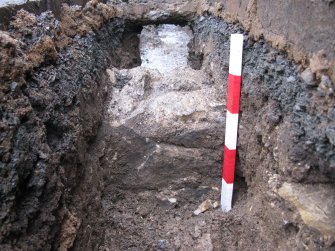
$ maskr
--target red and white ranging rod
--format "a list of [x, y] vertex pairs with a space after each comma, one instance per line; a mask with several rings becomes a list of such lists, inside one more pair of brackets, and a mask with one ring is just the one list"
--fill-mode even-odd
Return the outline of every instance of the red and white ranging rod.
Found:
[[239, 106], [240, 102], [241, 78], [242, 62], [243, 40], [243, 34], [231, 34], [230, 47], [229, 72], [228, 82], [227, 109], [225, 135], [224, 158], [223, 164], [221, 198], [221, 208], [225, 213], [231, 210], [232, 199], [236, 156], [236, 149], [238, 125]]

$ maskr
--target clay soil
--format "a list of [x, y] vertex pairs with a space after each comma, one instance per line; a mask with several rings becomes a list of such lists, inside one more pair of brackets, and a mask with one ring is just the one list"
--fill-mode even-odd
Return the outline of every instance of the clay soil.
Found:
[[[199, 16], [188, 12], [154, 18], [117, 17], [115, 6], [90, 1], [84, 8], [64, 6], [60, 23], [50, 11], [37, 16], [21, 10], [6, 31], [0, 31], [0, 99], [0, 175], [0, 250], [279, 250], [334, 250], [334, 148], [335, 140], [334, 127], [335, 115], [332, 81], [325, 75], [320, 79], [307, 78], [302, 67], [291, 62], [285, 52], [274, 49], [263, 39], [254, 42], [238, 24], [228, 24], [221, 19], [210, 15]], [[241, 110], [236, 179], [232, 212], [223, 213], [216, 204], [220, 197], [222, 154], [224, 140], [225, 92], [228, 75], [229, 35], [236, 32], [244, 34], [243, 85], [241, 93]], [[184, 78], [180, 81], [144, 71], [129, 77], [141, 63], [138, 36], [144, 24], [177, 23], [190, 26], [194, 36], [188, 45], [189, 51], [189, 75], [175, 74]], [[208, 108], [182, 116], [172, 127], [167, 127], [164, 120], [156, 132], [149, 113], [144, 110], [116, 127], [109, 109], [114, 99], [113, 91], [136, 90], [140, 93], [136, 100], [138, 108], [155, 101], [156, 96], [152, 96], [159, 83], [163, 83], [160, 91], [179, 97], [205, 92], [217, 94], [218, 102]], [[303, 199], [282, 189], [289, 186], [284, 184], [293, 184], [316, 199], [310, 204], [328, 203], [322, 210], [305, 208]], [[206, 200], [209, 204], [204, 212], [195, 216], [194, 211]], [[312, 194], [316, 187], [322, 187], [321, 194], [331, 194], [325, 199]], [[301, 208], [314, 217], [320, 217], [316, 223], [301, 213]], [[163, 86], [170, 81], [175, 84], [172, 89]], [[211, 120], [212, 113], [224, 119]]]

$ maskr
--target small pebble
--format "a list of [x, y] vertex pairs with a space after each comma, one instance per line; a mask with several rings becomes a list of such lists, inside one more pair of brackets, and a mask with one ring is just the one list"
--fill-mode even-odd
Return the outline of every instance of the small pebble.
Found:
[[316, 86], [316, 83], [315, 83], [313, 74], [310, 69], [308, 69], [304, 70], [301, 74], [301, 77], [305, 83], [309, 86]]
[[10, 85], [12, 91], [15, 91], [17, 89], [18, 83], [16, 82], [12, 82]]
[[175, 198], [168, 198], [168, 201], [171, 203], [176, 203], [177, 201], [177, 199]]
[[162, 251], [163, 250], [167, 247], [168, 241], [166, 240], [159, 240], [159, 247]]

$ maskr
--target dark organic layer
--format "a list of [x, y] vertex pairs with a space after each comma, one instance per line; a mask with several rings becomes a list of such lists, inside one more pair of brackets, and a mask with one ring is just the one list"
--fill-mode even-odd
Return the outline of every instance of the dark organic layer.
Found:
[[[197, 219], [190, 216], [188, 206], [195, 206], [207, 196], [216, 197], [206, 188], [196, 187], [203, 181], [216, 183], [219, 172], [210, 170], [209, 166], [220, 166], [219, 146], [199, 150], [193, 145], [196, 134], [188, 134], [183, 138], [170, 135], [162, 142], [163, 150], [148, 166], [148, 186], [123, 187], [124, 180], [138, 181], [131, 161], [140, 162], [143, 153], [152, 153], [156, 143], [123, 127], [115, 131], [103, 122], [109, 90], [112, 84], [105, 69], [113, 67], [131, 68], [140, 64], [137, 35], [143, 23], [163, 21], [129, 17], [132, 21], [116, 18], [115, 9], [91, 0], [84, 8], [64, 6], [60, 23], [49, 11], [38, 16], [20, 10], [6, 31], [0, 31], [0, 201], [0, 250], [33, 250], [68, 249], [74, 244], [74, 250], [89, 247], [96, 249], [115, 245], [121, 249], [142, 248], [177, 249], [182, 239], [172, 244], [174, 234], [166, 239], [157, 239], [168, 231], [181, 235], [187, 242], [184, 247], [194, 248], [193, 241], [203, 238], [204, 244], [210, 237], [192, 232], [194, 226], [207, 220], [206, 231], [211, 231], [214, 248], [221, 250], [230, 248], [247, 249], [252, 246], [260, 249], [289, 248], [332, 249], [334, 240], [324, 240], [321, 233], [305, 224], [292, 205], [273, 192], [285, 182], [291, 182], [305, 187], [324, 185], [326, 192], [332, 191], [335, 178], [335, 106], [332, 81], [325, 75], [320, 75], [319, 86], [299, 73], [299, 67], [290, 62], [284, 52], [277, 51], [262, 39], [257, 42], [245, 37], [243, 79], [237, 172], [238, 180], [236, 206], [233, 213], [223, 217], [218, 211], [209, 213]], [[190, 24], [194, 32], [194, 39], [189, 45], [191, 67], [202, 70], [210, 77], [208, 83], [225, 86], [228, 68], [229, 34], [244, 31], [236, 25], [226, 23], [218, 18], [207, 16], [195, 19]], [[182, 171], [195, 172], [195, 179], [190, 180], [186, 189], [181, 191], [180, 205], [159, 204], [154, 196], [158, 184], [170, 185], [156, 178], [161, 173], [149, 173], [158, 166], [172, 178], [179, 176], [170, 168], [183, 167]], [[195, 16], [186, 10], [183, 14], [163, 18], [170, 22], [185, 23]], [[116, 150], [122, 153], [117, 163], [109, 161]], [[224, 138], [221, 131], [210, 135], [219, 141]], [[177, 180], [173, 180], [174, 189], [182, 189], [182, 185]], [[143, 202], [134, 199], [139, 195], [143, 197]], [[236, 234], [243, 240], [236, 243]], [[173, 220], [179, 223], [169, 225]]]

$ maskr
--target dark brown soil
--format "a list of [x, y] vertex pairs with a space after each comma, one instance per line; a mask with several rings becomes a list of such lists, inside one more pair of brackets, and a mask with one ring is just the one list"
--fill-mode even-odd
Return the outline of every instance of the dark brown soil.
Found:
[[[1, 181], [1, 213], [0, 236], [1, 250], [42, 250], [55, 249], [65, 241], [65, 247], [71, 246], [81, 222], [81, 208], [87, 204], [85, 200], [72, 207], [72, 194], [86, 172], [87, 149], [97, 133], [102, 119], [104, 102], [107, 96], [106, 86], [108, 79], [105, 71], [106, 67], [118, 63], [123, 56], [115, 57], [122, 48], [122, 39], [125, 26], [123, 20], [115, 20], [103, 26], [100, 30], [93, 33], [89, 22], [81, 22], [74, 33], [77, 37], [68, 37], [68, 26], [58, 22], [49, 11], [37, 17], [21, 10], [7, 32], [0, 31], [1, 57], [1, 70], [0, 103], [1, 127], [0, 135], [1, 141], [0, 153]], [[76, 233], [70, 233], [70, 240], [64, 240], [64, 233], [73, 227]], [[68, 9], [68, 13], [76, 13], [75, 8]], [[84, 31], [92, 33], [84, 35]]]
[[[217, 146], [200, 148], [184, 146], [182, 142], [171, 141], [174, 135], [164, 141], [144, 137], [125, 127], [115, 129], [110, 126], [106, 110], [112, 83], [106, 71], [110, 67], [130, 68], [140, 64], [137, 35], [144, 21], [140, 19], [135, 22], [114, 18], [115, 9], [91, 0], [84, 9], [64, 6], [61, 23], [49, 12], [37, 16], [21, 11], [6, 31], [0, 31], [0, 160], [0, 250], [158, 250], [334, 250], [334, 238], [308, 225], [301, 217], [296, 207], [278, 195], [276, 191], [285, 182], [293, 182], [300, 185], [334, 184], [335, 174], [335, 121], [333, 83], [324, 75], [322, 79], [308, 81], [300, 76], [300, 68], [289, 61], [285, 53], [274, 49], [262, 39], [256, 42], [245, 36], [237, 174], [233, 210], [225, 215], [217, 208], [211, 208], [197, 216], [192, 213], [205, 200], [218, 201], [221, 178], [223, 135], [214, 135], [222, 142]], [[212, 84], [226, 86], [230, 33], [244, 32], [238, 25], [228, 24], [218, 18], [207, 16], [201, 18], [185, 19], [193, 29], [194, 39], [189, 46], [194, 69], [203, 69]], [[135, 167], [143, 163], [146, 156], [151, 156], [144, 171], [139, 173]], [[192, 141], [191, 133], [184, 141]], [[157, 144], [161, 150], [156, 152]]]

